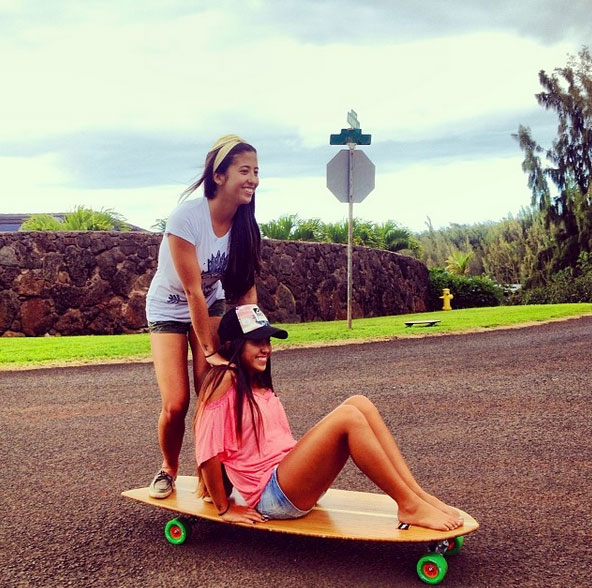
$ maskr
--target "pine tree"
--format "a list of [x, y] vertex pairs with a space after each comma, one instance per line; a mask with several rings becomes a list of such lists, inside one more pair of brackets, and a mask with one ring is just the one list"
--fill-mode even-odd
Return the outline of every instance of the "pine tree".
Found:
[[[556, 244], [548, 270], [555, 271], [567, 266], [575, 267], [581, 251], [589, 250], [592, 242], [592, 58], [588, 48], [583, 47], [577, 57], [569, 56], [567, 65], [548, 74], [543, 70], [538, 74], [543, 91], [536, 95], [537, 102], [546, 109], [554, 111], [558, 117], [557, 133], [551, 147], [546, 150], [535, 141], [529, 128], [521, 125], [515, 136], [525, 154], [522, 168], [528, 175], [528, 185], [532, 192], [532, 205], [544, 213], [547, 227]], [[553, 186], [556, 194], [552, 194], [549, 180]]]

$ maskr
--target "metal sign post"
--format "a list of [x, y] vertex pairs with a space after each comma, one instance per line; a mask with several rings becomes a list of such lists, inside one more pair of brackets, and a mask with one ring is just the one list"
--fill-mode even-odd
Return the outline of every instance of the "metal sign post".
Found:
[[371, 135], [363, 135], [355, 111], [351, 110], [347, 116], [347, 121], [350, 125], [350, 129], [342, 129], [340, 134], [330, 134], [330, 145], [347, 145], [348, 149], [341, 150], [327, 165], [327, 186], [333, 193], [339, 201], [348, 203], [348, 235], [347, 258], [347, 328], [352, 329], [353, 257], [353, 202], [361, 202], [374, 189], [375, 181], [375, 166], [362, 151], [355, 151], [356, 144], [371, 145]]
[[349, 181], [348, 192], [348, 235], [347, 258], [347, 328], [352, 330], [352, 306], [353, 284], [353, 197], [354, 193], [353, 184], [354, 174], [353, 167], [355, 143], [349, 143], [348, 170]]

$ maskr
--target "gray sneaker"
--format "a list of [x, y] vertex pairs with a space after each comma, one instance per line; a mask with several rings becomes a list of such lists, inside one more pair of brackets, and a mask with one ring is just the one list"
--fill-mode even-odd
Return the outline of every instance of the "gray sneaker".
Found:
[[162, 469], [154, 478], [149, 487], [149, 496], [155, 498], [160, 499], [168, 497], [173, 491], [175, 486], [174, 484], [175, 478]]

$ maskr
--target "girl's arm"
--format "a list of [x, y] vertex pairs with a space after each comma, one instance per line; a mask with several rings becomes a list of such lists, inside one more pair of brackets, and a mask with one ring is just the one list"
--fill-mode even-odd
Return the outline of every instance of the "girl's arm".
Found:
[[211, 331], [207, 304], [202, 290], [201, 271], [199, 265], [195, 246], [186, 240], [168, 233], [169, 245], [173, 262], [185, 292], [188, 303], [192, 325], [204, 354], [209, 363], [215, 364], [228, 363], [217, 354], [217, 350], [214, 346], [214, 339]]
[[248, 523], [252, 524], [265, 521], [264, 517], [257, 511], [247, 506], [238, 506], [227, 497], [223, 481], [221, 465], [218, 456], [215, 456], [200, 465], [200, 472], [209, 494], [220, 516], [226, 521], [236, 523]]

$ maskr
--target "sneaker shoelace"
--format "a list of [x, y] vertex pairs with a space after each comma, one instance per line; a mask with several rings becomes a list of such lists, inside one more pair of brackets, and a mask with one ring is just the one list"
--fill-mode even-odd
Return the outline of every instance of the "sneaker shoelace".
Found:
[[174, 480], [173, 476], [172, 476], [162, 469], [157, 475], [155, 480], [155, 484], [156, 483], [162, 480], [165, 480], [172, 484]]

